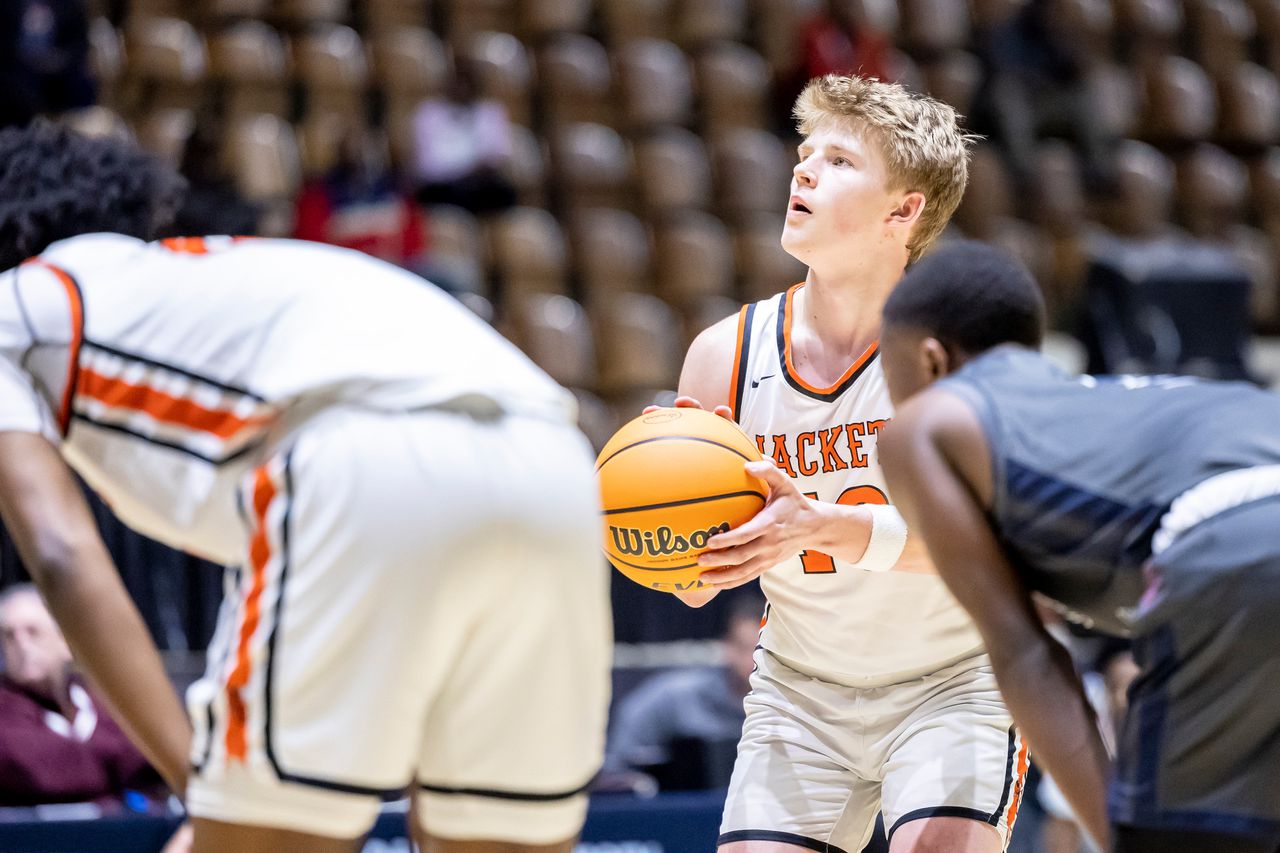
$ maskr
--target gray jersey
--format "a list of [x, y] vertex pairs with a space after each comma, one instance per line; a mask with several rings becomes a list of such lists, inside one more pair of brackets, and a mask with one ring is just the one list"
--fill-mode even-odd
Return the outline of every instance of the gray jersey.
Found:
[[973, 360], [939, 385], [967, 400], [978, 413], [991, 450], [994, 481], [993, 524], [1028, 585], [1103, 629], [1122, 633], [1143, 590], [1142, 564], [1151, 556], [1151, 539], [1173, 499], [1207, 478], [1233, 470], [1280, 463], [1280, 397], [1241, 383], [1207, 382], [1178, 377], [1078, 377], [1065, 374], [1039, 354], [1018, 346], [1001, 346]]

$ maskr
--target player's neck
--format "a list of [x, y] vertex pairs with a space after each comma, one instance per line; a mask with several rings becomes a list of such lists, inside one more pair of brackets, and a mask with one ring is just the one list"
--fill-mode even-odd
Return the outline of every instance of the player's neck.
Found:
[[805, 286], [798, 295], [793, 324], [793, 334], [802, 330], [804, 337], [816, 338], [824, 350], [847, 353], [855, 358], [879, 338], [883, 305], [902, 274], [902, 269], [883, 264], [876, 267], [866, 267], [832, 273], [810, 269]]

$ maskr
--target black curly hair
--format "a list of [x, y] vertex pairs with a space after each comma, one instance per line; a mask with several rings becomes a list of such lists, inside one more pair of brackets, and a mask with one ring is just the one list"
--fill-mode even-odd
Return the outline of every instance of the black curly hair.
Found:
[[112, 232], [150, 240], [173, 218], [187, 184], [177, 172], [130, 143], [114, 139], [87, 137], [45, 119], [38, 119], [24, 127], [0, 130], [0, 272], [40, 253], [52, 242], [85, 233]]

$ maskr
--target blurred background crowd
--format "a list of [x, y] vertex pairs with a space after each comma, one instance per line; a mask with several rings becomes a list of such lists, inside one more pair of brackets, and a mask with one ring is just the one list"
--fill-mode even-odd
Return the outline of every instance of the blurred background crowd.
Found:
[[[991, 240], [1021, 258], [1037, 276], [1051, 309], [1052, 351], [1069, 367], [1098, 372], [1183, 372], [1280, 384], [1280, 241], [1280, 0], [201, 0], [5, 0], [0, 3], [0, 126], [52, 114], [87, 133], [125, 136], [180, 167], [192, 186], [173, 236], [218, 233], [294, 236], [352, 247], [420, 272], [497, 326], [580, 399], [583, 427], [597, 446], [648, 402], [669, 400], [688, 341], [709, 324], [804, 277], [805, 270], [778, 246], [796, 143], [789, 107], [806, 80], [825, 73], [858, 73], [897, 81], [953, 104], [976, 135], [969, 190], [947, 235]], [[731, 651], [742, 611], [760, 608], [748, 590], [695, 612], [615, 577], [619, 697], [656, 668], [730, 661], [725, 678], [668, 679], [634, 701], [669, 707], [667, 696], [708, 696], [706, 716], [671, 723], [677, 738], [714, 741], [695, 770], [670, 766], [684, 752], [612, 734], [611, 786], [627, 790], [719, 784], [736, 723], [722, 715], [724, 691], [741, 691]], [[97, 504], [104, 535], [180, 683], [197, 671], [221, 589], [217, 571], [129, 532]], [[8, 540], [0, 542], [0, 587], [21, 581], [25, 575]], [[1082, 644], [1081, 660], [1101, 673], [1117, 657]]]

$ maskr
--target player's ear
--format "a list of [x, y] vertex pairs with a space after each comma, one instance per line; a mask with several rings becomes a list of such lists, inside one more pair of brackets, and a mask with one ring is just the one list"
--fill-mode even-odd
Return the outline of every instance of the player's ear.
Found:
[[918, 221], [926, 206], [926, 197], [917, 190], [906, 194], [890, 213], [890, 220], [897, 224], [912, 226]]
[[939, 379], [949, 374], [953, 368], [951, 356], [943, 344], [935, 338], [926, 336], [921, 345], [921, 351], [925, 366], [931, 381]]

